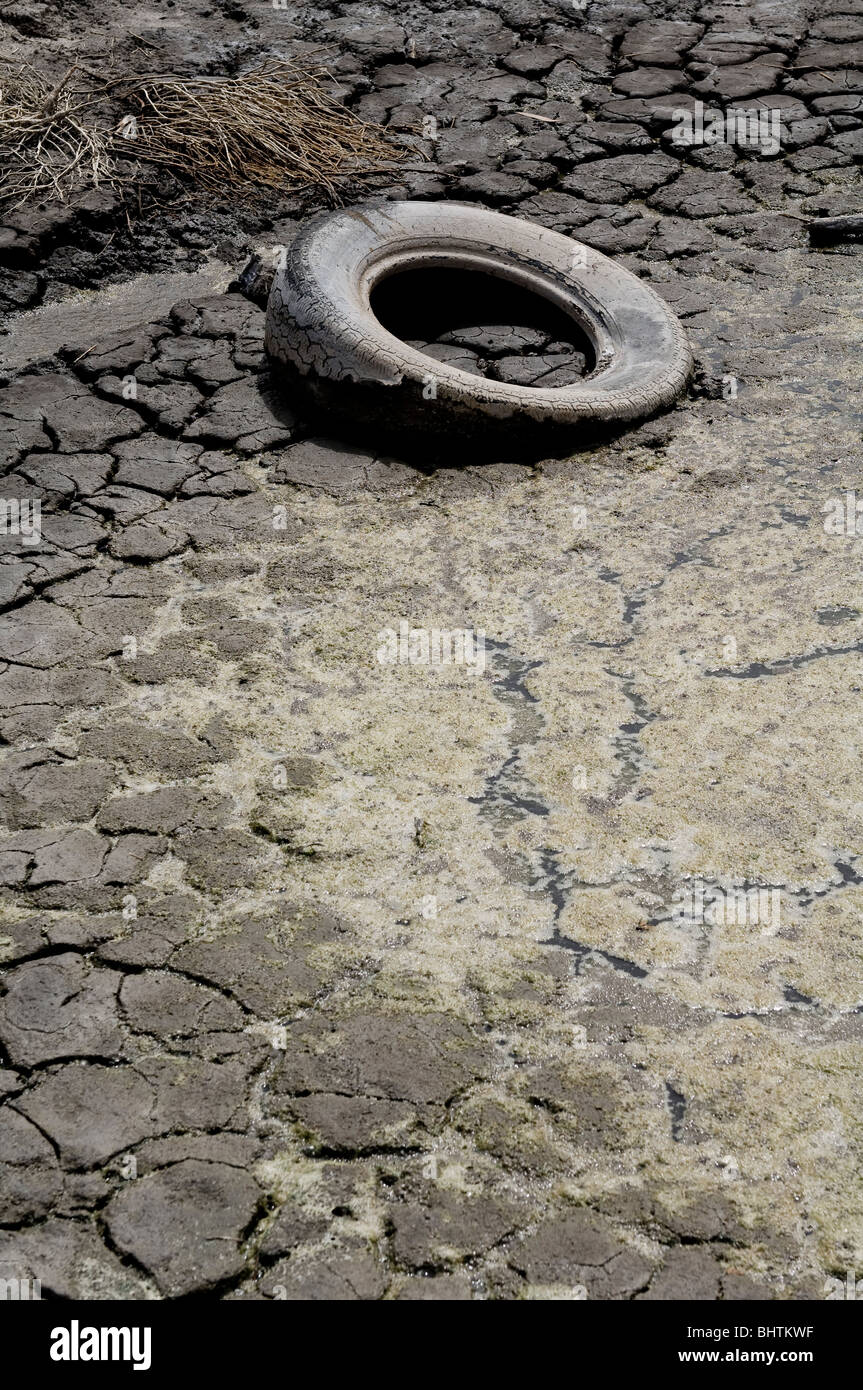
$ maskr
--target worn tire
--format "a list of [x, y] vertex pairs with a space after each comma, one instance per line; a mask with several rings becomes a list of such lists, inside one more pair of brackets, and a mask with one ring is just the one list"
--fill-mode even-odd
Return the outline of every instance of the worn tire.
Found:
[[[693, 361], [681, 327], [668, 305], [641, 280], [600, 253], [554, 231], [472, 205], [432, 202], [392, 202], [362, 205], [317, 216], [304, 226], [286, 253], [286, 264], [276, 273], [267, 304], [265, 346], [269, 356], [311, 403], [357, 431], [372, 432], [379, 441], [407, 435], [415, 444], [428, 436], [506, 441], [515, 447], [564, 439], [573, 447], [589, 427], [638, 420], [668, 407], [684, 389]], [[473, 270], [503, 278], [552, 302], [575, 320], [591, 341], [596, 358], [592, 373], [577, 384], [553, 388], [527, 387], [495, 382], [432, 359], [393, 336], [376, 320], [369, 303], [373, 287], [394, 273], [431, 267]], [[436, 399], [422, 397], [431, 371], [436, 385]]]

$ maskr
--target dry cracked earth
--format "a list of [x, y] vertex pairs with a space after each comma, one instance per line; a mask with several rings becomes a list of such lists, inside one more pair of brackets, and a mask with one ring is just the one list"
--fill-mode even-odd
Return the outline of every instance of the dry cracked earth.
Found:
[[[559, 3], [558, 0], [274, 6], [242, 0], [135, 7], [15, 0], [0, 12], [4, 56], [58, 70], [106, 52], [165, 71], [236, 72], [263, 54], [322, 54], [352, 110], [415, 142], [404, 168], [377, 181], [375, 196], [472, 199], [577, 236], [647, 278], [681, 315], [699, 363], [690, 393], [669, 415], [562, 459], [431, 468], [316, 433], [266, 375], [262, 310], [229, 286], [252, 249], [283, 244], [319, 199], [177, 200], [129, 219], [110, 192], [12, 214], [1, 230], [3, 499], [40, 499], [41, 539], [2, 535], [0, 941], [0, 1275], [40, 1279], [44, 1298], [820, 1300], [832, 1277], [863, 1269], [863, 1196], [860, 1185], [863, 907], [859, 708], [863, 622], [860, 585], [859, 245], [809, 246], [807, 218], [861, 210], [863, 3]], [[670, 110], [699, 101], [780, 111], [781, 149], [672, 145]], [[378, 664], [378, 633], [401, 623], [486, 633], [486, 669]], [[782, 912], [765, 923], [676, 912], [682, 892], [777, 889]], [[528, 372], [516, 324], [448, 345], [486, 370]], [[560, 370], [545, 342], [533, 342], [536, 373]]]

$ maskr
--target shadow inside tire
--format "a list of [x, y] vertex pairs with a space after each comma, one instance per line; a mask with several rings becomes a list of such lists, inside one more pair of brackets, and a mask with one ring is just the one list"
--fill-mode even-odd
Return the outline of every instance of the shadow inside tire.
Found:
[[[371, 309], [380, 324], [401, 341], [412, 343], [465, 345], [476, 352], [480, 374], [494, 376], [494, 362], [518, 355], [539, 359], [536, 382], [538, 386], [550, 348], [553, 356], [580, 355], [585, 359], [577, 374], [581, 378], [593, 369], [595, 356], [592, 344], [580, 326], [559, 307], [504, 278], [475, 271], [438, 267], [398, 272], [376, 283], [370, 298]], [[534, 384], [525, 378], [523, 385]]]

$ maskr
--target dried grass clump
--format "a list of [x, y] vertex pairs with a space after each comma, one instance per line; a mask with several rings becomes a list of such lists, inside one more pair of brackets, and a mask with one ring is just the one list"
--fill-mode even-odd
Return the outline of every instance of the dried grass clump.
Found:
[[403, 155], [381, 130], [358, 119], [324, 88], [324, 68], [302, 70], [290, 61], [272, 60], [250, 73], [234, 77], [115, 77], [105, 82], [76, 65], [54, 86], [31, 68], [22, 68], [9, 76], [0, 89], [0, 204], [8, 210], [36, 198], [52, 197], [64, 202], [81, 189], [106, 185], [117, 189], [140, 181], [142, 162], [163, 166], [197, 188], [223, 193], [250, 184], [287, 192], [315, 185], [336, 200], [336, 183], [347, 178], [367, 178]]
[[203, 188], [220, 189], [252, 183], [265, 187], [290, 191], [317, 184], [335, 196], [335, 182], [347, 174], [366, 175], [383, 161], [391, 161], [398, 153], [378, 129], [360, 121], [323, 88], [324, 70], [301, 71], [289, 62], [271, 61], [259, 69], [237, 78], [155, 78], [141, 85], [131, 98], [139, 110], [137, 139], [143, 158], [169, 166]]
[[104, 83], [94, 89], [93, 79], [72, 66], [55, 86], [29, 66], [5, 76], [0, 87], [0, 205], [9, 211], [33, 199], [55, 198], [63, 203], [75, 192], [115, 181], [119, 173], [111, 149], [115, 135], [108, 120], [99, 117], [99, 107], [104, 103], [110, 83]]

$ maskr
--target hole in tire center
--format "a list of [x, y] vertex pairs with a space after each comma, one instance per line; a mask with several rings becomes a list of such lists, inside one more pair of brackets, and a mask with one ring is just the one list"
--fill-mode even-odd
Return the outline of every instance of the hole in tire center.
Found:
[[584, 330], [567, 314], [551, 302], [507, 280], [476, 271], [433, 267], [393, 273], [374, 286], [370, 296], [371, 309], [380, 324], [390, 333], [432, 359], [486, 378], [515, 385], [546, 388], [573, 384], [588, 375], [595, 366], [595, 351]]

